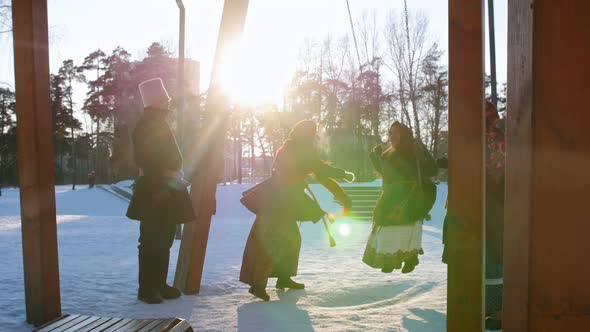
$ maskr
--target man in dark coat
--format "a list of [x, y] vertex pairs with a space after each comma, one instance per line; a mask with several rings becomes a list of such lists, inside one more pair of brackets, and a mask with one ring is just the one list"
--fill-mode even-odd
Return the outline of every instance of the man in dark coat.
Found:
[[169, 261], [169, 251], [174, 239], [177, 224], [193, 221], [195, 216], [187, 190], [187, 183], [182, 177], [182, 157], [174, 136], [166, 121], [168, 106], [170, 100], [161, 80], [159, 78], [142, 82], [139, 87], [144, 105], [144, 114], [138, 123], [133, 133], [134, 159], [142, 174], [135, 184], [132, 198], [127, 213], [127, 217], [140, 221], [139, 254], [139, 282], [138, 299], [149, 304], [161, 303], [163, 299], [172, 299], [180, 297], [180, 291], [166, 284]]
[[321, 184], [330, 190], [345, 207], [350, 207], [350, 201], [340, 186], [333, 179], [353, 179], [353, 174], [331, 166], [320, 159], [318, 150], [315, 146], [316, 126], [314, 121], [305, 120], [298, 123], [291, 132], [288, 139], [278, 151], [273, 167], [273, 176], [266, 186], [264, 197], [246, 244], [241, 268], [240, 281], [251, 286], [249, 292], [259, 298], [268, 301], [270, 297], [265, 290], [268, 278], [277, 277], [276, 289], [303, 289], [305, 285], [293, 281], [291, 277], [297, 275], [301, 237], [296, 221], [319, 221], [325, 213], [304, 191], [306, 186], [305, 178], [313, 173]]

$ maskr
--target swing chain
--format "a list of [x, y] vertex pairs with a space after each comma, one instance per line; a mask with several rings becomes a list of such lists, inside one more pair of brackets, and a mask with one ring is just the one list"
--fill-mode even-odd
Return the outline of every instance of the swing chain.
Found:
[[409, 18], [408, 11], [407, 0], [404, 0], [404, 11], [405, 19], [406, 37], [407, 41], [408, 63], [408, 76], [410, 88], [410, 91], [413, 91], [412, 84], [412, 73], [413, 69], [411, 53], [410, 28], [409, 30]]
[[350, 23], [351, 27], [352, 35], [355, 48], [358, 62], [359, 64], [359, 70], [363, 71], [362, 70], [362, 64], [361, 60], [357, 41], [355, 31], [353, 20], [351, 13], [349, 2], [349, 0], [346, 0], [346, 2], [348, 13]]

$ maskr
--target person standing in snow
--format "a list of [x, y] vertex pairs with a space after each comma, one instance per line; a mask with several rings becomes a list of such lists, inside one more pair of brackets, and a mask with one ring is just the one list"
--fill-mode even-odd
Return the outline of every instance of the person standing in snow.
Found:
[[486, 187], [486, 211], [485, 215], [486, 231], [485, 284], [485, 299], [486, 329], [493, 330], [501, 329], [503, 279], [503, 244], [504, 222], [504, 199], [505, 177], [505, 149], [506, 145], [504, 133], [500, 127], [500, 117], [493, 103], [487, 100], [486, 105]]
[[88, 177], [89, 188], [91, 189], [92, 188], [95, 186], [96, 176], [96, 174], [94, 170], [93, 170], [89, 172], [87, 177]]
[[[500, 118], [495, 106], [492, 102], [486, 100], [485, 113], [485, 138], [486, 148], [485, 171], [486, 186], [485, 215], [485, 254], [485, 326], [487, 330], [501, 330], [502, 297], [503, 285], [503, 244], [504, 220], [505, 159], [506, 145], [504, 133], [500, 125]], [[448, 255], [451, 247], [459, 244], [449, 242], [449, 235], [448, 226], [452, 217], [448, 212], [444, 219], [443, 230], [443, 248], [442, 263], [448, 263]]]
[[134, 147], [134, 159], [141, 172], [140, 178], [136, 181], [126, 217], [140, 221], [139, 254], [139, 280], [138, 299], [146, 303], [153, 304], [161, 303], [163, 299], [172, 299], [180, 297], [180, 291], [166, 283], [169, 261], [169, 250], [173, 243], [177, 224], [193, 221], [195, 216], [187, 189], [187, 182], [183, 179], [181, 154], [173, 134], [166, 120], [170, 99], [161, 79], [157, 78], [140, 83], [139, 88], [144, 106], [144, 113], [134, 130], [132, 138]]
[[350, 208], [350, 200], [335, 179], [346, 179], [350, 181], [354, 180], [354, 174], [332, 166], [321, 160], [316, 145], [316, 122], [309, 120], [304, 120], [297, 123], [290, 133], [288, 138], [278, 150], [273, 166], [272, 177], [259, 186], [263, 197], [245, 247], [239, 280], [251, 286], [248, 292], [265, 301], [270, 299], [266, 291], [268, 278], [277, 278], [276, 289], [304, 289], [304, 284], [293, 281], [291, 277], [297, 275], [301, 238], [297, 221], [318, 221], [327, 213], [304, 192], [306, 185], [305, 178], [312, 174], [327, 188], [346, 209]]
[[421, 141], [415, 140], [410, 128], [403, 124], [396, 122], [391, 125], [389, 132], [390, 145], [384, 152], [380, 144], [376, 146], [370, 156], [376, 172], [382, 176], [383, 182], [382, 193], [373, 212], [373, 221], [374, 225], [363, 256], [363, 262], [374, 268], [379, 268], [386, 273], [402, 268], [402, 273], [410, 273], [419, 262], [418, 255], [423, 253], [421, 244], [422, 236], [422, 222], [427, 216], [436, 198], [436, 187], [430, 178], [437, 174], [437, 168], [434, 160]]

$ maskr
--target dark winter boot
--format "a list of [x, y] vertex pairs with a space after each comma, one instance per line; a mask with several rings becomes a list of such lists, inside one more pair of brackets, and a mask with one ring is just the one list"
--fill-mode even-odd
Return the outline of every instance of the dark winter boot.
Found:
[[175, 299], [180, 297], [181, 296], [181, 292], [179, 290], [172, 286], [165, 284], [160, 290], [161, 297], [165, 299]]
[[251, 286], [248, 292], [251, 294], [264, 301], [269, 301], [270, 297], [266, 291], [266, 282], [258, 284], [256, 284]]
[[419, 260], [417, 256], [405, 261], [405, 262], [401, 272], [404, 274], [406, 274], [412, 272], [419, 263]]
[[139, 290], [137, 299], [148, 304], [159, 304], [163, 302], [163, 300], [159, 293], [143, 293]]
[[276, 289], [279, 289], [284, 290], [285, 288], [294, 289], [304, 289], [305, 285], [301, 283], [298, 283], [294, 281], [289, 277], [284, 278], [278, 277], [276, 285]]
[[177, 288], [167, 285], [167, 277], [169, 265], [169, 252], [165, 252], [167, 253], [161, 257], [159, 261], [159, 280], [158, 284], [160, 293], [162, 298], [167, 299], [175, 299], [181, 297], [181, 293]]
[[387, 264], [382, 267], [381, 272], [385, 273], [389, 273], [394, 272], [392, 271], [396, 268], [391, 264]]
[[381, 272], [385, 273], [389, 273], [393, 272], [394, 268], [392, 267], [383, 267], [381, 270]]
[[150, 304], [157, 304], [162, 302], [162, 298], [158, 290], [157, 283], [157, 276], [154, 272], [154, 265], [149, 256], [144, 253], [140, 251], [139, 258], [139, 286], [137, 298], [141, 301]]

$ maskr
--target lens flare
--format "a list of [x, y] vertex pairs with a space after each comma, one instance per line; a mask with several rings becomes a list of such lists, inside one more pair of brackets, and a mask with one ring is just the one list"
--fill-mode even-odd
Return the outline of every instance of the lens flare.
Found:
[[267, 56], [261, 56], [259, 45], [248, 44], [248, 41], [245, 40], [226, 48], [222, 57], [219, 75], [221, 85], [224, 90], [234, 102], [246, 105], [256, 105], [266, 103], [282, 103], [282, 97], [283, 93], [282, 89], [283, 83], [288, 81], [286, 74], [276, 68], [281, 68], [282, 60]]
[[348, 224], [340, 224], [339, 227], [338, 232], [339, 230], [340, 235], [344, 236], [348, 236], [350, 233], [350, 228]]

